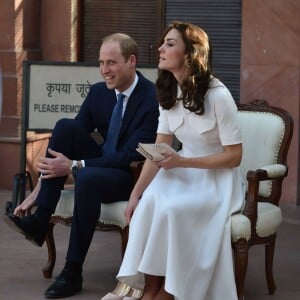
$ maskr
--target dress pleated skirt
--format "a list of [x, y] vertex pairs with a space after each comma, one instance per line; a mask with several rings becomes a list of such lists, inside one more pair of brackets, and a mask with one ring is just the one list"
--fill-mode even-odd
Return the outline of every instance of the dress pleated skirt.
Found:
[[231, 243], [231, 214], [240, 210], [243, 204], [244, 188], [239, 169], [220, 169], [212, 170], [188, 168], [176, 168], [166, 171], [161, 169], [144, 192], [130, 223], [129, 240], [124, 258], [117, 277], [121, 281], [126, 283], [138, 289], [144, 289], [144, 274], [156, 275], [165, 277], [165, 289], [178, 300], [237, 300], [233, 267]]

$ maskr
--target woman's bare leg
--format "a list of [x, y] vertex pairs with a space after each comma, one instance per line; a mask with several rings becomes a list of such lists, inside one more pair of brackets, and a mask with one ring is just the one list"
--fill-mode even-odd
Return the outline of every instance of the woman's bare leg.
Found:
[[174, 296], [170, 294], [167, 291], [166, 293], [165, 286], [165, 281], [164, 279], [161, 285], [161, 288], [160, 289], [156, 295], [153, 299], [154, 300], [174, 300]]
[[22, 216], [27, 215], [31, 213], [31, 208], [35, 205], [38, 193], [39, 193], [41, 185], [40, 179], [39, 179], [33, 191], [26, 197], [24, 201], [15, 208], [14, 213], [14, 214], [18, 216]]
[[142, 300], [153, 300], [155, 296], [159, 291], [163, 282], [163, 277], [150, 275], [146, 274], [145, 277], [145, 286], [143, 295], [141, 299]]

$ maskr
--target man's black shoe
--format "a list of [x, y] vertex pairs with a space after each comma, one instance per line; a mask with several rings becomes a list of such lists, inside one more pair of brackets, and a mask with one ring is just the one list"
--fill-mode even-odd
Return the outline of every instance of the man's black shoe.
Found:
[[78, 292], [81, 291], [82, 287], [82, 278], [81, 274], [76, 273], [72, 272], [65, 267], [52, 285], [47, 289], [45, 293], [45, 297], [49, 299], [63, 298], [72, 296]]
[[11, 213], [5, 213], [3, 217], [4, 220], [6, 224], [16, 231], [24, 235], [27, 240], [40, 247], [42, 246], [45, 240], [47, 232], [47, 227], [41, 225], [36, 215], [34, 215], [34, 214], [22, 217], [19, 217]]

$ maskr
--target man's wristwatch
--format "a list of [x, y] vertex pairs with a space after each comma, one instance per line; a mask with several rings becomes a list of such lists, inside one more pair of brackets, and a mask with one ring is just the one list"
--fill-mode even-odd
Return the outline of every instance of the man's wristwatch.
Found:
[[71, 168], [71, 172], [74, 177], [76, 176], [76, 173], [79, 168], [78, 163], [78, 161], [77, 160], [73, 160], [72, 164], [70, 170]]

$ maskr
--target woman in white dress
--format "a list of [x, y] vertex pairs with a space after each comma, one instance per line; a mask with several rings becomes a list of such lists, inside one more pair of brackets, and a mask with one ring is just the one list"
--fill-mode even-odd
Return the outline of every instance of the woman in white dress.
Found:
[[[241, 209], [244, 195], [244, 185], [238, 168], [242, 155], [242, 139], [237, 117], [237, 107], [229, 91], [220, 81], [213, 77], [210, 71], [210, 51], [208, 35], [200, 28], [190, 23], [173, 22], [167, 29], [162, 38], [159, 48], [159, 74], [157, 83], [160, 106], [160, 115], [156, 143], [165, 143], [172, 145], [175, 135], [182, 145], [182, 149], [177, 153], [165, 151], [165, 159], [158, 162], [146, 160], [141, 174], [131, 194], [125, 215], [130, 226], [129, 239], [125, 255], [117, 277], [119, 281], [138, 289], [144, 289], [142, 300], [233, 300], [237, 299], [233, 268], [231, 244], [230, 219], [231, 214]], [[120, 297], [104, 299], [135, 299], [132, 297]]]

